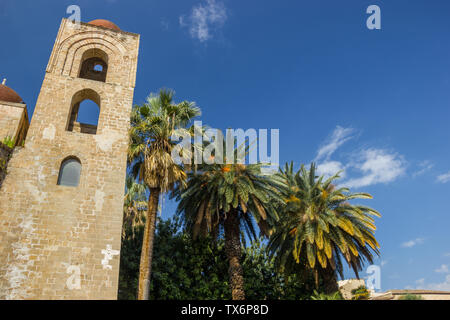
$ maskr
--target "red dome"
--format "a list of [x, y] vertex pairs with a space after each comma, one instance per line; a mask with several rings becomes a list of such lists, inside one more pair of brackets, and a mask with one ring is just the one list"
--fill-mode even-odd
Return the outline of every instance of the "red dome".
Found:
[[102, 19], [98, 19], [94, 20], [87, 23], [89, 24], [106, 28], [112, 29], [117, 31], [121, 31], [119, 27], [117, 25], [110, 21]]
[[7, 85], [0, 84], [0, 101], [3, 101], [17, 103], [23, 103], [23, 101], [21, 97], [12, 89], [6, 86]]

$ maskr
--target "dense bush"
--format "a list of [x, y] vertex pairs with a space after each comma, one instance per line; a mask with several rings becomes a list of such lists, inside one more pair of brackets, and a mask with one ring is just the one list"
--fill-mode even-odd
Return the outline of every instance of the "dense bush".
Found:
[[[181, 230], [181, 225], [177, 218], [159, 221], [155, 237], [154, 256], [153, 260], [150, 299], [177, 299], [181, 300], [194, 299], [231, 299], [231, 294], [228, 283], [228, 264], [225, 253], [223, 240], [214, 242], [210, 239], [193, 240], [191, 236]], [[245, 288], [247, 299], [307, 299], [312, 295], [314, 287], [313, 277], [303, 280], [295, 276], [285, 278], [280, 274], [276, 272], [272, 259], [268, 256], [264, 242], [256, 241], [246, 248], [242, 257], [245, 283]], [[139, 228], [133, 237], [131, 230], [127, 230], [122, 243], [119, 290], [119, 299], [136, 299], [138, 280], [140, 252], [143, 229]]]

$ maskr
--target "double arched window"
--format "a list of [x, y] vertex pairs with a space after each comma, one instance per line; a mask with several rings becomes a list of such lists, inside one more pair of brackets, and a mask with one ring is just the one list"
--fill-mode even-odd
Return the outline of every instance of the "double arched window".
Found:
[[67, 158], [61, 163], [57, 184], [64, 186], [77, 187], [79, 184], [81, 172], [81, 163], [79, 159], [72, 156]]

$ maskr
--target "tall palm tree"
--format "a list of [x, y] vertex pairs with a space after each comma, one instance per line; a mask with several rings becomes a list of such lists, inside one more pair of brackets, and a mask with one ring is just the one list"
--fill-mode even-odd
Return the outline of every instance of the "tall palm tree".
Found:
[[176, 164], [171, 154], [176, 142], [170, 139], [174, 136], [190, 134], [186, 128], [195, 116], [200, 116], [200, 109], [192, 102], [185, 101], [177, 104], [173, 102], [174, 91], [163, 89], [157, 95], [151, 94], [143, 105], [134, 107], [131, 118], [130, 141], [128, 156], [128, 161], [132, 168], [133, 175], [145, 184], [150, 192], [148, 200], [148, 211], [146, 219], [140, 264], [138, 298], [140, 300], [148, 300], [149, 295], [155, 226], [160, 195], [169, 191], [176, 185], [185, 181], [186, 175], [182, 166]]
[[349, 201], [356, 199], [371, 199], [372, 195], [365, 193], [351, 193], [348, 188], [338, 188], [332, 183], [339, 178], [339, 173], [325, 180], [324, 176], [316, 177], [316, 166], [312, 163], [308, 172], [303, 165], [297, 173], [293, 173], [293, 164], [286, 165], [284, 170], [280, 170], [279, 176], [285, 180], [287, 187], [283, 189], [283, 195], [286, 199], [286, 203], [280, 212], [280, 219], [269, 242], [269, 248], [272, 254], [276, 254], [277, 264], [286, 272], [295, 272], [304, 267], [315, 272], [317, 287], [320, 275], [324, 283], [324, 289], [326, 293], [332, 293], [338, 290], [336, 272], [342, 276], [342, 256], [357, 276], [365, 261], [372, 263], [373, 259], [373, 253], [379, 254], [379, 246], [374, 235], [375, 228], [373, 216], [381, 217], [379, 213], [374, 209], [361, 205], [352, 205]]
[[250, 165], [236, 164], [213, 164], [209, 165], [199, 165], [196, 171], [188, 174], [187, 188], [176, 188], [173, 194], [179, 201], [178, 212], [184, 220], [186, 228], [192, 232], [194, 237], [205, 236], [210, 232], [216, 239], [220, 229], [224, 229], [225, 241], [225, 249], [229, 264], [230, 289], [234, 300], [245, 300], [243, 272], [240, 260], [241, 256], [241, 228], [245, 230], [250, 239], [256, 237], [254, 221], [258, 224], [262, 233], [268, 236], [270, 225], [278, 218], [273, 205], [280, 198], [277, 189], [277, 182], [273, 177], [261, 174], [261, 165], [257, 164]]
[[131, 175], [127, 174], [126, 179], [126, 184], [124, 200], [124, 210], [123, 223], [122, 238], [125, 238], [127, 229], [131, 231], [131, 234], [134, 238], [135, 234], [136, 227], [143, 225], [144, 221], [143, 217], [147, 209], [146, 194], [146, 189], [145, 185], [137, 182]]

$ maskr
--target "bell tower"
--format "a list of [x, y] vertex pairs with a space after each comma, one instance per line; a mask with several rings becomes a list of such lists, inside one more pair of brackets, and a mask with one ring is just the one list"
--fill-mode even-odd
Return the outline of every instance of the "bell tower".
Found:
[[[24, 146], [15, 151], [8, 165], [8, 173], [0, 191], [0, 299], [117, 299], [119, 262], [129, 122], [135, 84], [139, 44], [139, 35], [122, 31], [113, 23], [102, 19], [77, 25], [63, 18], [50, 58]], [[79, 117], [80, 107], [85, 100], [90, 100], [99, 115], [97, 124], [84, 124]]]

